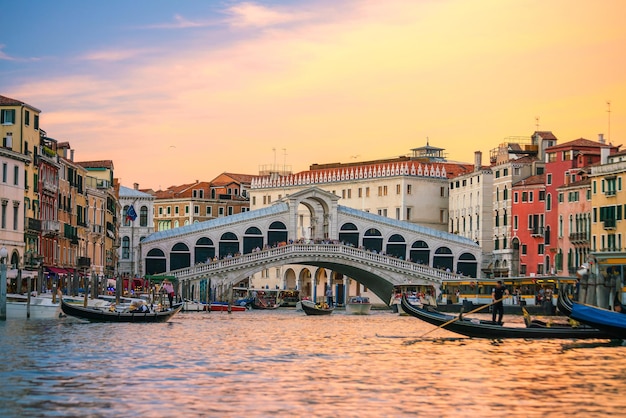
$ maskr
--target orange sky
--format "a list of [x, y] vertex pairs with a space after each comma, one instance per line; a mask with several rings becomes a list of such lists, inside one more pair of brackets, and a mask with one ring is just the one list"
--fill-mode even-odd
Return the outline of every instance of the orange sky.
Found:
[[324, 1], [274, 3], [226, 2], [218, 19], [172, 14], [169, 22], [157, 22], [141, 31], [168, 31], [168, 43], [125, 40], [87, 48], [69, 58], [65, 72], [41, 73], [8, 86], [0, 82], [1, 94], [24, 101], [43, 110], [41, 128], [58, 141], [69, 141], [78, 160], [112, 159], [123, 185], [157, 189], [198, 180], [210, 180], [222, 172], [257, 174], [260, 165], [285, 164], [300, 172], [313, 163], [360, 161], [402, 155], [426, 143], [446, 149], [449, 159], [472, 162], [474, 150], [482, 150], [487, 164], [488, 152], [509, 136], [531, 135], [539, 118], [539, 130], [552, 130], [561, 143], [581, 137], [596, 140], [599, 132], [609, 136], [608, 100], [610, 104], [610, 138], [615, 145], [625, 143], [626, 125], [626, 2], [603, 0], [591, 2], [558, 0]]

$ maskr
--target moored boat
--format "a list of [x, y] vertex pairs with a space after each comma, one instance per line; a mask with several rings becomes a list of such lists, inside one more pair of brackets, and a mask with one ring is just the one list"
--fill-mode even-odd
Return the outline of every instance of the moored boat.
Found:
[[85, 307], [69, 304], [61, 300], [61, 310], [67, 315], [93, 322], [131, 322], [136, 323], [163, 322], [167, 321], [182, 309], [183, 304], [177, 304], [170, 308], [163, 310], [150, 310], [143, 312], [138, 312], [126, 310], [122, 311], [111, 307], [108, 309], [97, 307]]
[[53, 303], [51, 298], [44, 298], [36, 296], [31, 296], [29, 304], [27, 296], [18, 294], [8, 294], [6, 301], [6, 319], [25, 319], [29, 318], [36, 319], [55, 319], [63, 316], [59, 302]]
[[305, 313], [307, 315], [317, 316], [322, 315], [330, 315], [333, 311], [335, 307], [330, 307], [325, 304], [316, 304], [312, 301], [308, 300], [302, 300], [301, 303], [302, 309]]
[[562, 314], [566, 316], [570, 316], [572, 312], [572, 308], [573, 302], [569, 297], [566, 291], [560, 286], [557, 301], [557, 308]]
[[572, 307], [571, 318], [610, 334], [613, 338], [626, 339], [626, 314], [597, 307], [573, 302]]
[[350, 314], [361, 315], [365, 315], [369, 314], [371, 309], [372, 305], [368, 297], [358, 296], [350, 297], [346, 305], [346, 312]]
[[447, 315], [428, 307], [420, 307], [412, 305], [403, 297], [401, 301], [402, 307], [408, 314], [431, 324], [456, 333], [470, 337], [494, 339], [514, 338], [537, 339], [600, 339], [612, 338], [612, 335], [595, 328], [577, 327], [568, 325], [558, 326], [543, 326], [537, 323], [524, 327], [518, 327], [506, 326], [489, 321]]
[[247, 310], [247, 309], [245, 305], [243, 306], [234, 304], [230, 304], [226, 302], [211, 302], [210, 305], [210, 310], [213, 311], [221, 311], [242, 312]]

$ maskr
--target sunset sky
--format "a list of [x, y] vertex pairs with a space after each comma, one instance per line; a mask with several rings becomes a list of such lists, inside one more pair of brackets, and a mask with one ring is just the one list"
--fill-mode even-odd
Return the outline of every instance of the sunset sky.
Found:
[[484, 151], [483, 163], [487, 163], [489, 151], [510, 136], [530, 136], [536, 128], [553, 131], [561, 143], [582, 137], [595, 140], [601, 132], [615, 144], [626, 143], [626, 0], [391, 0], [193, 1], [148, 0], [92, 2], [60, 0], [56, 1], [3, 2], [0, 15], [0, 94], [25, 102], [42, 110], [41, 127], [53, 138], [71, 143], [77, 161], [113, 159], [116, 175], [125, 186], [158, 189], [199, 180], [208, 181], [223, 172], [257, 174], [261, 165], [291, 166], [295, 172], [308, 169], [311, 163], [350, 162], [402, 156], [426, 143], [446, 149], [450, 160], [473, 162], [474, 150]]

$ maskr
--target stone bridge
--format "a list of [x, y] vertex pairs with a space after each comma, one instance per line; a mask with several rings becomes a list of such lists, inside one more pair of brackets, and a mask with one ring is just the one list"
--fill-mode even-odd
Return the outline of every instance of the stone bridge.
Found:
[[309, 295], [317, 294], [317, 285], [328, 279], [331, 284], [333, 275], [354, 280], [373, 292], [386, 304], [395, 285], [404, 284], [431, 285], [438, 289], [443, 280], [451, 280], [462, 276], [477, 277], [482, 249], [475, 243], [463, 237], [408, 222], [401, 221], [338, 205], [339, 198], [334, 194], [313, 187], [290, 195], [265, 208], [154, 233], [140, 242], [141, 268], [144, 275], [165, 274], [177, 276], [184, 297], [189, 297], [189, 289], [195, 288], [193, 297], [197, 297], [201, 282], [229, 286], [240, 282], [245, 278], [273, 267], [292, 265], [312, 266], [316, 269], [313, 274], [299, 275], [286, 268], [283, 283], [284, 289], [310, 289]]

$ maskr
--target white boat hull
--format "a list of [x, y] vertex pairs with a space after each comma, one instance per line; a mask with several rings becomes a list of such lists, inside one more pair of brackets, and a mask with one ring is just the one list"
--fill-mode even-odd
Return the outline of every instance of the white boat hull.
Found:
[[346, 311], [348, 314], [361, 315], [368, 315], [370, 312], [372, 306], [371, 303], [348, 303], [346, 306]]
[[[59, 303], [53, 304], [52, 301], [44, 298], [39, 298], [33, 297], [31, 300], [30, 307], [27, 306], [27, 302], [19, 301], [7, 301], [6, 306], [7, 319], [25, 319], [29, 318], [34, 319], [56, 319], [63, 316]], [[30, 316], [28, 316], [28, 311], [30, 312]]]

